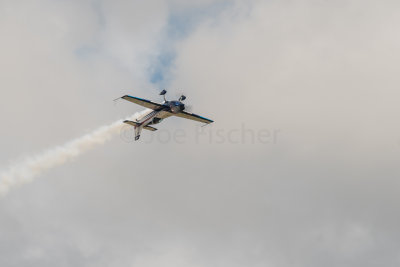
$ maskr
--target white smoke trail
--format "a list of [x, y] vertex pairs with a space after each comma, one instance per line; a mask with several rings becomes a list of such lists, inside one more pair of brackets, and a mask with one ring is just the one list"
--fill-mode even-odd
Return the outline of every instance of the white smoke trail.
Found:
[[[73, 140], [65, 144], [46, 151], [41, 154], [27, 158], [10, 166], [7, 170], [0, 172], [0, 195], [5, 195], [13, 187], [28, 183], [34, 180], [39, 175], [45, 171], [54, 167], [61, 165], [87, 151], [95, 146], [104, 144], [106, 141], [110, 140], [112, 136], [120, 131], [123, 125], [123, 119], [106, 126], [101, 127], [94, 131], [79, 138]], [[127, 119], [133, 119], [140, 114], [136, 112], [136, 114]]]

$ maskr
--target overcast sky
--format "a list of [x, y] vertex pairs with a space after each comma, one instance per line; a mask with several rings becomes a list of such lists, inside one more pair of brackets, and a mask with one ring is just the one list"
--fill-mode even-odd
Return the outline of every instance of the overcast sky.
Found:
[[157, 133], [143, 132], [140, 142], [134, 142], [123, 132], [103, 146], [99, 146], [71, 162], [48, 171], [29, 184], [16, 188], [0, 200], [0, 266], [121, 266], [144, 267], [167, 266], [263, 267], [400, 266], [400, 196], [399, 163], [400, 153], [399, 98], [400, 26], [399, 1], [339, 0], [198, 1], [164, 0], [140, 1], [0, 0], [0, 149], [0, 170], [14, 162], [69, 141], [138, 111], [142, 108], [122, 100], [115, 105], [112, 100], [125, 94], [161, 101], [160, 90], [167, 87], [169, 99], [184, 93], [193, 112], [216, 120], [212, 126], [200, 128], [198, 123], [173, 117], [157, 125]]

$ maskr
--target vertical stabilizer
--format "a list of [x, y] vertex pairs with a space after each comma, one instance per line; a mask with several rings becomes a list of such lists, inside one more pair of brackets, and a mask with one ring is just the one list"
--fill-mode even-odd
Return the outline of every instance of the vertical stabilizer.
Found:
[[139, 140], [141, 132], [142, 128], [143, 129], [142, 125], [138, 126], [136, 126], [134, 127], [135, 133], [135, 141]]
[[126, 120], [125, 119], [124, 123], [128, 124], [134, 127], [135, 135], [135, 141], [139, 140], [141, 131], [143, 129], [143, 125], [140, 123], [132, 121]]

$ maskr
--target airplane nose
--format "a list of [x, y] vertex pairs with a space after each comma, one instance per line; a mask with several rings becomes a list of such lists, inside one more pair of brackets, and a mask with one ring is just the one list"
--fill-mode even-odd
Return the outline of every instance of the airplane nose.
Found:
[[173, 106], [175, 107], [171, 107], [172, 114], [173, 113], [178, 113], [180, 110], [179, 106]]

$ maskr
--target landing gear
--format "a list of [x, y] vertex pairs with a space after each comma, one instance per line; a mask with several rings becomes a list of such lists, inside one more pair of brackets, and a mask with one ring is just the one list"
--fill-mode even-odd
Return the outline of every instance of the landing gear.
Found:
[[165, 96], [167, 92], [165, 89], [161, 91], [160, 95], [163, 95], [165, 103], [167, 101]]

